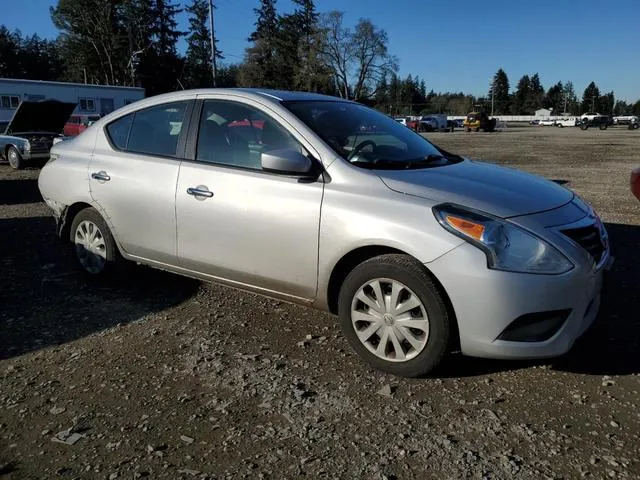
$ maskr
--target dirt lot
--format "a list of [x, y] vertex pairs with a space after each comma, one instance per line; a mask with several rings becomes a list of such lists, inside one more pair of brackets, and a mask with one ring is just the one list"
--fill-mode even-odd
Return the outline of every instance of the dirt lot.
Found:
[[[38, 168], [15, 172], [0, 164], [0, 477], [10, 479], [71, 478], [370, 478], [374, 479], [445, 478], [640, 478], [640, 204], [629, 194], [628, 177], [632, 166], [639, 165], [640, 132], [619, 128], [606, 131], [546, 128], [514, 128], [498, 133], [429, 134], [430, 139], [453, 152], [521, 168], [565, 183], [593, 204], [607, 223], [617, 260], [598, 322], [565, 358], [544, 362], [491, 362], [452, 355], [433, 378], [410, 380], [396, 378], [368, 369], [355, 357], [340, 334], [334, 318], [312, 310], [139, 267], [117, 284], [92, 284], [76, 271], [69, 252], [55, 242], [53, 222], [37, 191]], [[56, 442], [56, 434], [69, 443]]]

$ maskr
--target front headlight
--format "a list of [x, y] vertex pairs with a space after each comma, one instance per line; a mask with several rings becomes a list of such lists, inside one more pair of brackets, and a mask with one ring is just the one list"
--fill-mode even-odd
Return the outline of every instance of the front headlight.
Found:
[[25, 141], [23, 145], [23, 151], [26, 152], [30, 152], [31, 148], [30, 142], [29, 141]]
[[535, 235], [506, 221], [487, 214], [472, 211], [462, 207], [447, 204], [434, 207], [433, 211], [440, 224], [447, 230], [479, 248], [486, 254], [488, 267], [492, 269], [522, 273], [547, 274], [562, 274], [572, 269], [573, 265], [565, 256], [554, 247]]

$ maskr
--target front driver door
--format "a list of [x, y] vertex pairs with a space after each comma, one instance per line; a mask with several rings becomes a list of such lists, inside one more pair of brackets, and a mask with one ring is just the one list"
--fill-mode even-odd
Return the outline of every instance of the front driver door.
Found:
[[178, 255], [180, 264], [184, 268], [238, 283], [304, 298], [312, 298], [317, 290], [318, 235], [323, 188], [322, 178], [311, 181], [299, 177], [268, 173], [261, 170], [260, 155], [262, 151], [280, 148], [303, 148], [300, 144], [281, 124], [255, 107], [243, 103], [206, 99], [201, 105], [194, 161], [183, 161], [180, 168], [176, 197]]

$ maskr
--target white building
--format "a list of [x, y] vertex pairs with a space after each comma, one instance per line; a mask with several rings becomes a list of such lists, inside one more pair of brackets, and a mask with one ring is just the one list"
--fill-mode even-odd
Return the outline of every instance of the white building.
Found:
[[143, 88], [70, 83], [32, 80], [0, 78], [0, 122], [9, 121], [12, 117], [15, 110], [22, 100], [38, 100], [53, 99], [66, 102], [77, 103], [74, 113], [81, 114], [105, 115], [118, 108], [143, 98], [145, 93]]
[[552, 115], [552, 109], [548, 109], [542, 108], [540, 109], [539, 109], [534, 112], [536, 118], [537, 117], [548, 117]]

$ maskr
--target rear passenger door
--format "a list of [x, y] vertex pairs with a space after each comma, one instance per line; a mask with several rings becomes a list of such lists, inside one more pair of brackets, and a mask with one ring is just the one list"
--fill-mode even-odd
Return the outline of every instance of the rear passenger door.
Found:
[[142, 109], [114, 120], [105, 126], [105, 140], [98, 140], [89, 168], [90, 193], [105, 215], [123, 249], [130, 255], [169, 264], [177, 263], [176, 246], [175, 191], [188, 123], [193, 101], [184, 100], [166, 103]]

